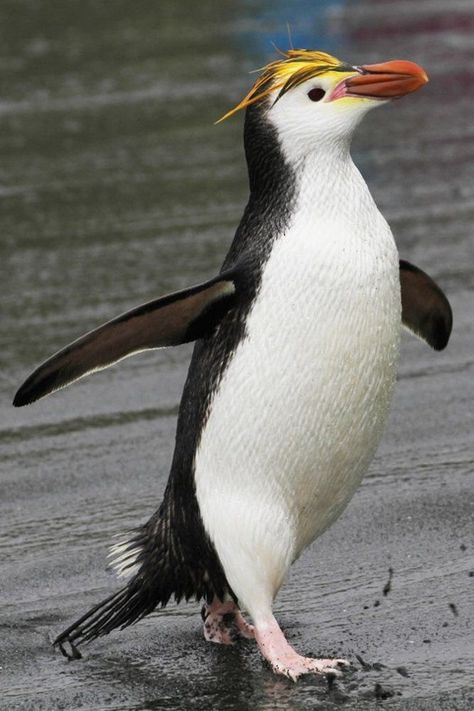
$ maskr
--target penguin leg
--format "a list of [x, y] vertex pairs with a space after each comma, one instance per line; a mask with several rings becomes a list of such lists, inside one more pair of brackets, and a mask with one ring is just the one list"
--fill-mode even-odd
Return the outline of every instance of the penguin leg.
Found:
[[331, 676], [341, 676], [341, 668], [349, 666], [349, 662], [343, 659], [320, 659], [301, 656], [290, 646], [285, 637], [275, 618], [271, 615], [265, 622], [255, 624], [255, 637], [261, 653], [271, 666], [274, 672], [285, 676], [295, 681], [303, 674], [313, 673], [324, 674]]
[[[238, 495], [229, 494], [228, 480], [219, 477], [212, 479], [212, 486], [200, 487], [199, 466], [203, 466], [199, 461], [196, 465], [197, 493], [201, 514], [207, 526], [229, 586], [242, 608], [248, 611], [254, 625], [254, 633], [260, 652], [275, 672], [296, 681], [301, 675], [311, 673], [340, 675], [339, 668], [350, 664], [342, 659], [323, 659], [307, 658], [300, 655], [290, 646], [272, 613], [273, 600], [278, 592], [292, 563], [297, 556], [295, 549], [295, 531], [291, 509], [277, 497], [262, 496], [261, 488], [252, 488], [253, 476], [247, 490], [238, 489]], [[220, 458], [220, 470], [226, 469], [226, 459]], [[226, 489], [222, 485], [223, 479], [226, 483]]]
[[201, 615], [203, 620], [203, 630], [205, 639], [214, 643], [232, 645], [240, 637], [247, 639], [253, 639], [255, 635], [253, 626], [247, 623], [242, 614], [238, 606], [232, 601], [223, 602], [215, 597], [211, 604], [204, 604], [201, 611]]

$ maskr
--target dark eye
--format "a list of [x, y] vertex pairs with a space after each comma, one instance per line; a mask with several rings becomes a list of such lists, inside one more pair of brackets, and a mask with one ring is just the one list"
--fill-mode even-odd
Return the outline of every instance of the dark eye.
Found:
[[309, 97], [311, 101], [317, 102], [323, 99], [325, 95], [326, 92], [322, 89], [317, 87], [312, 89], [308, 92], [308, 97]]

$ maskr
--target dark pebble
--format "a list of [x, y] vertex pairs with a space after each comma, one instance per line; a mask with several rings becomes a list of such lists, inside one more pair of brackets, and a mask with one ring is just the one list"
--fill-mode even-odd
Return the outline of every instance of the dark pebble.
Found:
[[383, 595], [386, 597], [391, 590], [391, 585], [393, 574], [393, 568], [390, 567], [388, 573], [389, 571], [389, 576], [388, 580], [383, 589]]
[[406, 678], [410, 676], [407, 669], [403, 666], [400, 666], [396, 668], [396, 670], [401, 676], [406, 677]]
[[453, 603], [449, 603], [449, 607], [451, 610], [454, 616], [457, 617], [459, 613], [458, 612], [456, 605]]
[[395, 694], [393, 693], [395, 692], [390, 689], [386, 687], [382, 687], [381, 683], [377, 683], [376, 682], [374, 691], [375, 695], [375, 698], [384, 700], [385, 699], [392, 698]]

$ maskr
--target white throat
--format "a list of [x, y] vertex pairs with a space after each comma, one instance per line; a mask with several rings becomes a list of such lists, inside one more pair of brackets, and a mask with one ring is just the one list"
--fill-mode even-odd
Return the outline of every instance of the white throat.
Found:
[[297, 184], [295, 194], [296, 203], [294, 212], [295, 216], [307, 213], [317, 220], [334, 219], [347, 220], [351, 226], [361, 220], [365, 222], [367, 219], [384, 225], [384, 230], [389, 230], [384, 219], [379, 212], [364, 180], [352, 159], [349, 138], [322, 141], [302, 155], [301, 146], [294, 144], [291, 136], [284, 136], [280, 138], [283, 156], [296, 175]]

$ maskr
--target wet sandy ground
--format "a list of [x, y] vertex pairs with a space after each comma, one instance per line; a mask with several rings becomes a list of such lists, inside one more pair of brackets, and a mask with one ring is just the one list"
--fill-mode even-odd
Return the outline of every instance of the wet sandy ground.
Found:
[[[0, 7], [1, 46], [0, 163], [2, 298], [0, 392], [0, 681], [2, 709], [349, 709], [473, 709], [474, 702], [473, 386], [473, 376], [474, 56], [474, 6], [470, 0], [323, 2], [239, 2], [121, 2], [4, 0]], [[213, 275], [222, 260], [245, 201], [246, 179], [240, 139], [241, 117], [215, 128], [212, 124], [250, 85], [246, 72], [269, 59], [271, 38], [285, 46], [285, 21], [291, 21], [295, 45], [320, 46], [356, 63], [399, 57], [421, 62], [433, 80], [422, 93], [372, 114], [362, 126], [354, 148], [357, 160], [396, 236], [402, 255], [430, 272], [450, 294], [456, 326], [447, 352], [438, 355], [411, 337], [404, 339], [399, 383], [387, 432], [369, 473], [343, 517], [297, 562], [275, 608], [290, 640], [302, 653], [348, 656], [355, 668], [330, 690], [324, 680], [310, 677], [296, 684], [272, 677], [249, 642], [229, 650], [203, 642], [197, 604], [172, 607], [89, 647], [83, 661], [69, 664], [50, 647], [50, 638], [118, 585], [106, 568], [106, 550], [114, 535], [146, 519], [158, 503], [168, 475], [177, 407], [190, 353], [189, 347], [138, 356], [27, 409], [15, 410], [9, 406], [15, 389], [34, 365], [85, 330], [133, 305]], [[382, 594], [392, 567], [391, 590]]]

